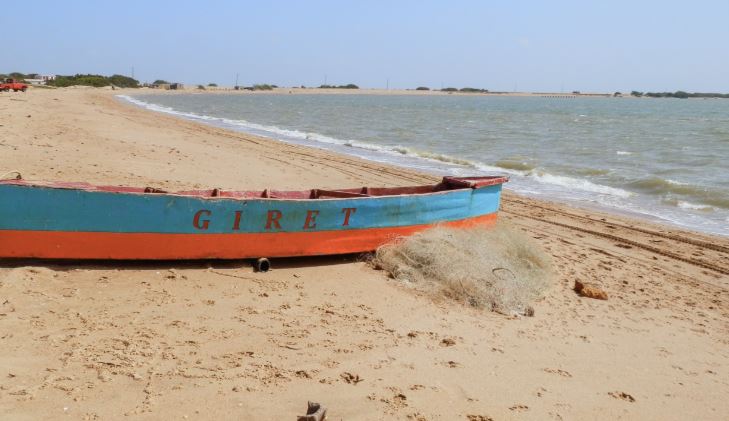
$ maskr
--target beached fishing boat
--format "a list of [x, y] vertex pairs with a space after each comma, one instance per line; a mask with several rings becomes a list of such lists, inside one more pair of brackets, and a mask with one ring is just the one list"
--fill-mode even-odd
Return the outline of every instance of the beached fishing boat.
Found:
[[493, 224], [496, 218], [502, 185], [508, 179], [498, 177], [446, 177], [438, 184], [408, 187], [329, 190], [236, 192], [217, 189], [171, 192], [150, 188], [95, 186], [84, 183], [52, 183], [18, 180], [0, 180], [0, 258], [100, 259], [230, 259], [341, 254], [370, 251], [385, 243], [439, 224], [455, 227]]

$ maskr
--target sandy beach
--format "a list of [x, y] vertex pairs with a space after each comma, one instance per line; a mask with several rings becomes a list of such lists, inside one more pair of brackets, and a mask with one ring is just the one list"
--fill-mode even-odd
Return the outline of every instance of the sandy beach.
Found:
[[[0, 261], [0, 418], [5, 420], [226, 419], [292, 420], [305, 412], [307, 399], [327, 405], [330, 420], [585, 420], [590, 419], [659, 420], [726, 420], [729, 413], [729, 238], [700, 234], [620, 216], [505, 193], [500, 220], [523, 231], [552, 257], [556, 274], [543, 298], [534, 303], [534, 317], [505, 316], [414, 293], [355, 256], [276, 260], [270, 273], [254, 273], [248, 262], [171, 262], [147, 263]], [[0, 93], [0, 174], [17, 169], [28, 180], [57, 180], [164, 188], [291, 189], [413, 185], [435, 181], [430, 175], [221, 129], [143, 110], [113, 98], [122, 91], [91, 89], [32, 89], [25, 93]], [[588, 299], [574, 293], [575, 280], [601, 284], [609, 299]]]

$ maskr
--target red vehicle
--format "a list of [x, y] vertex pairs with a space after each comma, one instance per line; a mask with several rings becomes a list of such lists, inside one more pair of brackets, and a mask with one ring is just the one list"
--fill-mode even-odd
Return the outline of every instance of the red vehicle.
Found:
[[7, 78], [4, 82], [0, 83], [0, 91], [8, 91], [12, 89], [14, 92], [20, 91], [25, 92], [29, 86], [27, 84], [23, 83], [11, 78]]

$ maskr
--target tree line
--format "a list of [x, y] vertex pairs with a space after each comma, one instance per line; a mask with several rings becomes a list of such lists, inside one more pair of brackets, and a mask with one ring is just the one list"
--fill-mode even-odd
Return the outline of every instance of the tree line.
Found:
[[85, 86], [102, 87], [111, 85], [122, 88], [139, 88], [139, 81], [130, 77], [116, 74], [111, 76], [106, 76], [94, 74], [77, 74], [70, 76], [65, 76], [59, 75], [53, 80], [49, 80], [46, 84], [50, 86], [63, 87], [79, 85]]
[[648, 92], [632, 91], [630, 96], [639, 97], [664, 98], [678, 98], [682, 99], [691, 98], [729, 98], [729, 94], [713, 93], [689, 93], [684, 91], [668, 92]]

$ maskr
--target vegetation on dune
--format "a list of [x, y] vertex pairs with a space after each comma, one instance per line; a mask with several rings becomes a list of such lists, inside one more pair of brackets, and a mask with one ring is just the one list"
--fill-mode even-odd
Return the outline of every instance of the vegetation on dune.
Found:
[[215, 83], [208, 83], [208, 85], [206, 86], [211, 87], [217, 87], [219, 86]]
[[139, 88], [139, 82], [131, 77], [115, 74], [108, 78], [111, 84], [118, 87], [127, 88]]
[[113, 85], [118, 87], [127, 88], [139, 88], [139, 82], [133, 78], [121, 75], [113, 75], [109, 77], [107, 76], [91, 74], [77, 74], [72, 76], [65, 76], [59, 75], [53, 80], [48, 81], [46, 85], [59, 87], [76, 86], [78, 85], [85, 86], [101, 87]]
[[[460, 89], [453, 87], [445, 87], [447, 88], [443, 88], [439, 91], [446, 92], [451, 92], [472, 93], [487, 93], [490, 91], [486, 89], [467, 87], [465, 87]], [[420, 87], [416, 89], [420, 90]]]
[[689, 98], [689, 94], [687, 92], [681, 91], [677, 91], [672, 93], [670, 92], [664, 92], [660, 93], [648, 92], [644, 94], [644, 95], [648, 97], [659, 98], [680, 98], [682, 99]]
[[267, 90], [272, 90], [277, 87], [276, 85], [264, 84], [254, 84], [252, 88], [252, 90], [264, 90], [269, 91]]
[[464, 87], [459, 90], [460, 92], [469, 93], [487, 93], [490, 92], [486, 89], [473, 88], [469, 87]]
[[32, 73], [26, 74], [18, 72], [12, 72], [8, 74], [0, 74], [0, 79], [3, 80], [10, 78], [15, 79], [22, 82], [26, 80], [27, 79], [34, 79], [38, 78], [38, 74], [36, 73]]
[[664, 98], [677, 98], [681, 99], [692, 98], [729, 98], [729, 94], [713, 93], [702, 93], [698, 92], [694, 93], [689, 93], [684, 91], [668, 92], [647, 92], [645, 93], [637, 91], [632, 91], [631, 96], [637, 97]]
[[429, 91], [430, 89], [430, 88], [422, 86], [416, 88], [417, 91]]
[[324, 84], [319, 86], [320, 89], [359, 89], [358, 85], [353, 84], [349, 83], [351, 84], [343, 85], [332, 85]]
[[153, 82], [153, 85], [158, 85], [169, 84], [171, 83], [165, 80], [158, 79]]

